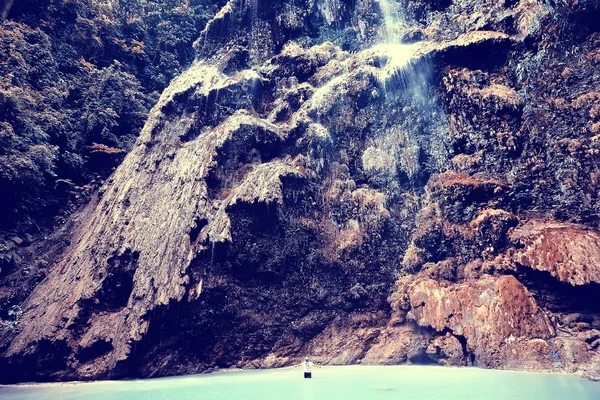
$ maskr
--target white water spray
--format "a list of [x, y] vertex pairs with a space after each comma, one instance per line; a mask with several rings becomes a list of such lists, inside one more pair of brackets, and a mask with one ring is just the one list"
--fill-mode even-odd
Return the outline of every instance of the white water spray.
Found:
[[399, 4], [392, 0], [376, 0], [383, 15], [384, 21], [383, 29], [384, 27], [383, 42], [390, 44], [396, 44], [400, 43], [400, 36], [398, 31], [399, 27], [403, 20]]
[[[406, 98], [411, 98], [413, 106], [412, 116], [420, 114], [426, 117], [432, 114], [432, 106], [428, 99], [427, 90], [428, 71], [426, 67], [416, 63], [418, 55], [423, 43], [414, 43], [406, 44], [402, 43], [402, 33], [408, 22], [401, 4], [396, 0], [374, 0], [383, 17], [379, 38], [379, 43], [365, 52], [372, 52], [373, 57], [380, 57], [386, 60], [385, 64], [380, 67], [379, 80], [383, 87], [386, 100], [392, 104], [398, 103], [402, 105]], [[425, 145], [418, 134], [408, 123], [397, 120], [385, 124], [382, 132], [372, 138], [362, 157], [363, 169], [379, 179], [389, 179], [393, 181], [397, 179], [397, 170], [402, 170], [411, 181], [417, 178], [421, 169], [420, 158], [421, 148]], [[435, 127], [433, 123], [428, 129], [429, 133], [434, 132]], [[420, 111], [416, 110], [421, 107]]]
[[401, 40], [400, 29], [404, 22], [404, 15], [399, 4], [394, 0], [375, 0], [380, 9], [383, 16], [383, 32], [380, 44], [372, 48], [376, 53], [383, 54], [388, 58], [388, 63], [381, 75], [382, 81], [386, 82], [398, 74], [402, 74], [404, 69], [408, 66], [415, 53], [417, 46], [401, 44]]

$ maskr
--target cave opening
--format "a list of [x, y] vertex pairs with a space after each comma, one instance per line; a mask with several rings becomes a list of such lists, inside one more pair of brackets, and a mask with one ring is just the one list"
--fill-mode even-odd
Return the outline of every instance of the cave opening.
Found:
[[84, 364], [92, 361], [112, 351], [114, 348], [111, 342], [103, 340], [98, 340], [88, 347], [81, 348], [77, 354], [77, 358], [79, 362]]
[[589, 314], [596, 314], [600, 313], [600, 304], [597, 300], [600, 292], [600, 284], [596, 283], [590, 283], [583, 285], [574, 286], [569, 283], [560, 281], [549, 272], [535, 270], [517, 263], [517, 269], [514, 273], [515, 277], [533, 292], [537, 302], [542, 306], [553, 312], [563, 312]]

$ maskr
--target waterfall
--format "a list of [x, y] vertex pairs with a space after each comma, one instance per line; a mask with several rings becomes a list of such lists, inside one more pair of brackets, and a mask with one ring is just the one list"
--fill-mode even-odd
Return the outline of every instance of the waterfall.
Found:
[[396, 44], [400, 42], [400, 36], [398, 33], [398, 26], [402, 21], [400, 7], [394, 0], [376, 0], [383, 15], [384, 21], [384, 27], [383, 41], [390, 44]]
[[401, 7], [397, 0], [375, 0], [383, 16], [383, 22], [381, 38], [379, 44], [374, 48], [377, 52], [386, 54], [389, 59], [387, 68], [385, 68], [383, 79], [385, 81], [392, 77], [402, 73], [410, 63], [417, 46], [411, 45], [401, 44], [401, 36], [399, 32], [400, 28], [405, 21]]
[[[378, 43], [367, 51], [386, 59], [386, 63], [380, 68], [379, 79], [383, 87], [386, 101], [391, 104], [411, 104], [412, 110], [407, 113], [405, 117], [387, 123], [380, 133], [376, 134], [362, 156], [363, 170], [394, 177], [397, 170], [402, 170], [411, 181], [417, 179], [421, 169], [419, 157], [422, 148], [431, 148], [431, 165], [442, 165], [446, 157], [444, 150], [436, 151], [437, 147], [429, 146], [427, 137], [432, 138], [437, 143], [444, 143], [439, 137], [439, 133], [444, 131], [444, 122], [443, 111], [429, 96], [427, 87], [430, 77], [430, 71], [428, 65], [422, 62], [416, 63], [423, 42], [402, 43], [403, 29], [409, 26], [403, 6], [396, 0], [374, 0], [383, 17]], [[414, 118], [422, 118], [429, 121], [426, 128], [413, 129], [409, 120]]]

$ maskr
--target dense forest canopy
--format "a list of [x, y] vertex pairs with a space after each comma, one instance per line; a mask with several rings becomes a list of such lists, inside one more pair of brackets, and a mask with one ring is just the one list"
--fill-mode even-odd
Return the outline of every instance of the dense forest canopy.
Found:
[[189, 1], [124, 0], [112, 1], [84, 0], [9, 0], [3, 2], [0, 29], [0, 54], [5, 55], [0, 62], [0, 192], [4, 194], [0, 200], [0, 230], [30, 231], [61, 220], [61, 216], [99, 185], [131, 147], [145, 120], [147, 113], [169, 81], [187, 67], [194, 57], [192, 44], [210, 17], [223, 5], [224, 1], [193, 0]]

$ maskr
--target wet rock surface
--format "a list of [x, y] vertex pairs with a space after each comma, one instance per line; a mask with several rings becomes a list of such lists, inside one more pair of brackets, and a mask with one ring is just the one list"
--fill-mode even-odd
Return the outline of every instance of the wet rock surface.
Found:
[[[353, 2], [270, 1], [265, 3], [230, 0], [196, 40], [197, 61], [162, 93], [133, 149], [74, 223], [73, 233], [62, 232], [71, 245], [55, 246], [40, 283], [27, 280], [14, 313], [3, 317], [0, 365], [4, 381], [87, 379], [160, 376], [233, 367], [275, 367], [293, 364], [308, 354], [322, 363], [436, 363], [446, 365], [581, 372], [592, 378], [599, 372], [600, 312], [597, 302], [600, 257], [598, 216], [600, 96], [594, 91], [600, 78], [593, 70], [600, 62], [596, 5], [585, 2], [555, 6], [533, 0], [517, 2], [399, 2], [404, 18], [389, 21], [383, 1]], [[0, 248], [3, 261], [19, 244], [14, 241]], [[8, 283], [0, 293], [14, 292]]]

